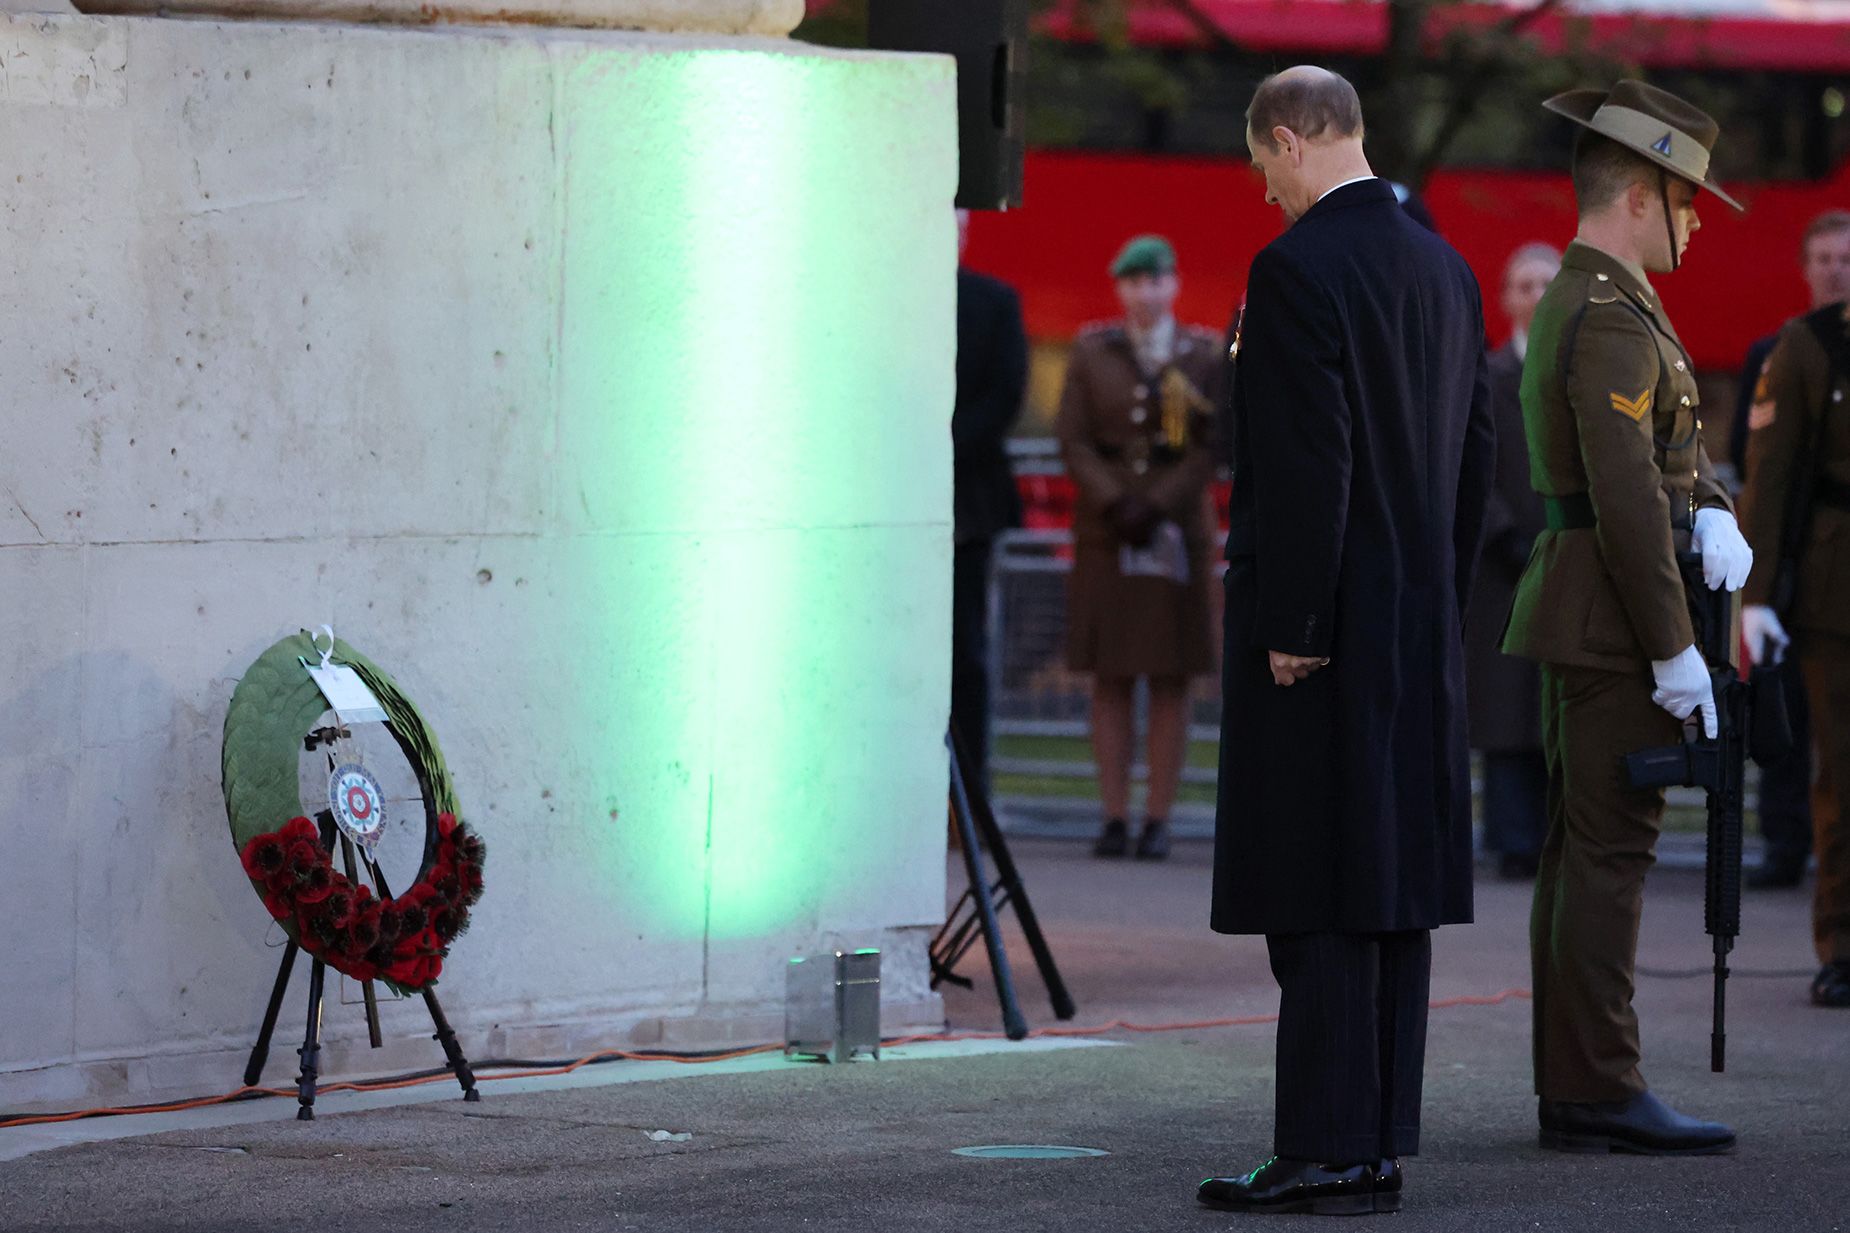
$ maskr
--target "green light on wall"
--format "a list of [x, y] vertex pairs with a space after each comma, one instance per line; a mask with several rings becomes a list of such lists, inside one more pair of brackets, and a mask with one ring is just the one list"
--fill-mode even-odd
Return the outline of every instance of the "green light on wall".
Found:
[[[588, 721], [611, 724], [616, 778], [633, 785], [608, 858], [615, 883], [675, 935], [744, 938], [819, 920], [834, 887], [878, 876], [892, 845], [857, 839], [891, 823], [893, 787], [882, 775], [897, 745], [932, 747], [942, 715], [921, 726], [916, 713], [948, 653], [948, 585], [907, 544], [948, 542], [954, 143], [948, 91], [943, 132], [918, 134], [919, 150], [894, 145], [893, 103], [869, 105], [870, 69], [892, 77], [893, 64], [766, 52], [709, 51], [613, 59], [566, 81], [569, 133], [565, 263], [565, 402], [603, 411], [561, 437], [587, 477], [575, 495], [591, 537], [585, 590], [608, 607], [611, 645], [638, 648], [608, 680], [582, 684]], [[615, 111], [643, 92], [671, 114], [675, 146], [645, 145]], [[931, 666], [922, 674], [900, 663], [911, 655]]]

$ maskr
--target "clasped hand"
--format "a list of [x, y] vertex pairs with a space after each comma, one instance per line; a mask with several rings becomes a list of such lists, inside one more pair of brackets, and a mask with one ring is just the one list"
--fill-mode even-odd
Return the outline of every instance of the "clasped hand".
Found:
[[1273, 651], [1268, 653], [1269, 667], [1276, 685], [1289, 686], [1308, 677], [1331, 662], [1328, 657], [1304, 657]]

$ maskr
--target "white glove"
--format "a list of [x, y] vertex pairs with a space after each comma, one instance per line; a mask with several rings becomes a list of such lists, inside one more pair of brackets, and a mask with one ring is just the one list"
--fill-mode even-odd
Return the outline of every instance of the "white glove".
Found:
[[1651, 662], [1657, 686], [1651, 700], [1680, 721], [1688, 719], [1691, 714], [1700, 708], [1705, 736], [1712, 739], [1718, 736], [1718, 721], [1712, 681], [1708, 667], [1696, 647], [1692, 644], [1673, 659]]
[[1753, 552], [1739, 529], [1734, 515], [1720, 508], [1707, 508], [1696, 511], [1692, 534], [1692, 549], [1701, 554], [1705, 584], [1712, 590], [1720, 589], [1724, 584], [1729, 592], [1738, 591], [1744, 586], [1752, 567]]
[[1766, 605], [1748, 605], [1743, 608], [1742, 619], [1743, 632], [1752, 661], [1756, 664], [1780, 662], [1792, 639], [1783, 627], [1774, 609]]

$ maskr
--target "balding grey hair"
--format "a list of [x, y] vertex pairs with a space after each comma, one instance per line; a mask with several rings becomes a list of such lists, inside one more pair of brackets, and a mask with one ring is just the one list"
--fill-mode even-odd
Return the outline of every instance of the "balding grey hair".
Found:
[[1289, 70], [1263, 79], [1245, 113], [1249, 132], [1270, 151], [1277, 152], [1279, 144], [1273, 136], [1274, 127], [1283, 127], [1307, 140], [1327, 136], [1337, 138], [1362, 138], [1364, 131], [1360, 99], [1351, 83], [1335, 72], [1304, 73]]
[[1506, 284], [1517, 268], [1530, 263], [1544, 263], [1559, 269], [1563, 255], [1548, 243], [1534, 242], [1523, 245], [1513, 252], [1506, 262], [1503, 273], [1503, 279]]

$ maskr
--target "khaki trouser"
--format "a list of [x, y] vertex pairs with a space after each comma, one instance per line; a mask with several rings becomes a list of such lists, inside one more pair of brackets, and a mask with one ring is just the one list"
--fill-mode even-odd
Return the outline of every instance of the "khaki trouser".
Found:
[[1813, 788], [1812, 813], [1818, 872], [1813, 905], [1814, 942], [1821, 963], [1850, 962], [1850, 640], [1807, 632], [1801, 638], [1801, 666], [1811, 713], [1817, 757], [1817, 773]]
[[1652, 863], [1664, 809], [1663, 790], [1633, 791], [1622, 782], [1621, 754], [1678, 742], [1681, 725], [1651, 701], [1653, 686], [1648, 667], [1634, 674], [1544, 664], [1542, 672], [1543, 739], [1549, 774], [1549, 831], [1542, 850], [1531, 921], [1534, 1073], [1537, 1094], [1547, 1100], [1577, 1102], [1617, 1101], [1643, 1090], [1637, 1017], [1632, 1007], [1635, 959], [1645, 877]]

